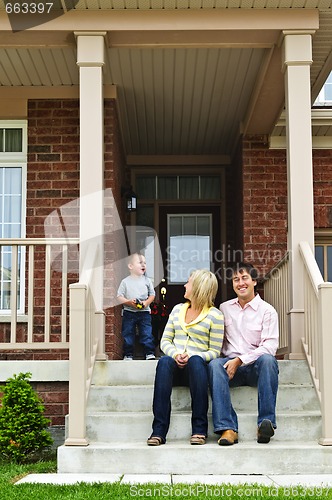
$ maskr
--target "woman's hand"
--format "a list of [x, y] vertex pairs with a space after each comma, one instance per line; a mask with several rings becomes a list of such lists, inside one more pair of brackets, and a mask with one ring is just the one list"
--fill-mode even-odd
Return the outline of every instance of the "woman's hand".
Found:
[[187, 364], [189, 359], [189, 355], [187, 353], [183, 353], [181, 354], [177, 354], [175, 358], [176, 363], [179, 368], [184, 368]]

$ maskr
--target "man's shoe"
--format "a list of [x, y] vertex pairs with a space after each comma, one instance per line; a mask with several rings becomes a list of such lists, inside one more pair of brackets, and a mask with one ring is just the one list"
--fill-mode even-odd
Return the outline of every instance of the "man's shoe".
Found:
[[227, 446], [232, 445], [238, 443], [238, 433], [232, 430], [226, 430], [222, 432], [221, 436], [218, 441], [218, 444], [221, 446]]
[[127, 361], [132, 361], [133, 360], [133, 356], [127, 355], [126, 357], [125, 355], [123, 359]]
[[264, 419], [258, 427], [257, 434], [257, 442], [260, 443], [265, 443], [265, 444], [270, 442], [270, 438], [274, 435], [274, 429], [271, 421], [267, 419]]

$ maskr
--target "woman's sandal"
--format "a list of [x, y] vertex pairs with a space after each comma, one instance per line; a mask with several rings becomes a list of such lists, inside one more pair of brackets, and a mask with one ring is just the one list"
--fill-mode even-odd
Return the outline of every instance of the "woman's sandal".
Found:
[[151, 436], [151, 437], [147, 439], [147, 444], [150, 446], [157, 446], [161, 445], [165, 443], [163, 439], [161, 437], [157, 436]]
[[193, 445], [202, 445], [206, 444], [206, 437], [202, 435], [193, 435], [192, 437], [191, 435], [190, 444]]

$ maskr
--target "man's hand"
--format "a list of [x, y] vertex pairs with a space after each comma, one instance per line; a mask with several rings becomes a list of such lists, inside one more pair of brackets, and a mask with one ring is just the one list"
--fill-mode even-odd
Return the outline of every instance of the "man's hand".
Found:
[[187, 365], [189, 358], [188, 354], [187, 353], [184, 353], [176, 355], [175, 360], [179, 368], [183, 368]]
[[224, 365], [224, 367], [226, 370], [230, 380], [233, 378], [239, 366], [241, 366], [242, 363], [239, 357], [232, 359], [227, 361]]

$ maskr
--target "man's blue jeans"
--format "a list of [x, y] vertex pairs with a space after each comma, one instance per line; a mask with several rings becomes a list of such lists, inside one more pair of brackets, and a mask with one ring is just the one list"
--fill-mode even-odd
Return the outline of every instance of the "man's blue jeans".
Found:
[[231, 403], [230, 391], [230, 387], [247, 386], [253, 386], [258, 388], [258, 416], [257, 423], [259, 426], [263, 419], [267, 419], [271, 421], [274, 428], [276, 428], [276, 415], [275, 411], [278, 386], [278, 364], [276, 359], [273, 355], [264, 354], [257, 359], [254, 363], [239, 367], [236, 372], [232, 380], [230, 381], [224, 365], [230, 358], [218, 358], [210, 362], [208, 366], [210, 387], [212, 399], [212, 411], [214, 430], [215, 433], [219, 434], [223, 431], [228, 429], [238, 432], [238, 420], [237, 415]]
[[133, 356], [134, 350], [136, 330], [136, 326], [138, 326], [139, 336], [139, 342], [143, 345], [145, 354], [150, 354], [154, 353], [155, 347], [152, 332], [151, 316], [148, 311], [134, 312], [124, 310], [123, 312], [122, 323], [123, 351], [124, 356]]
[[157, 364], [154, 389], [153, 408], [154, 418], [152, 428], [152, 435], [161, 437], [166, 443], [166, 436], [169, 429], [171, 410], [171, 395], [173, 386], [189, 386], [190, 390], [192, 405], [192, 435], [197, 434], [207, 436], [208, 426], [207, 412], [208, 410], [208, 380], [207, 363], [199, 355], [194, 355], [189, 358], [188, 364], [183, 368], [179, 368], [173, 358], [169, 356], [165, 356], [161, 357]]

